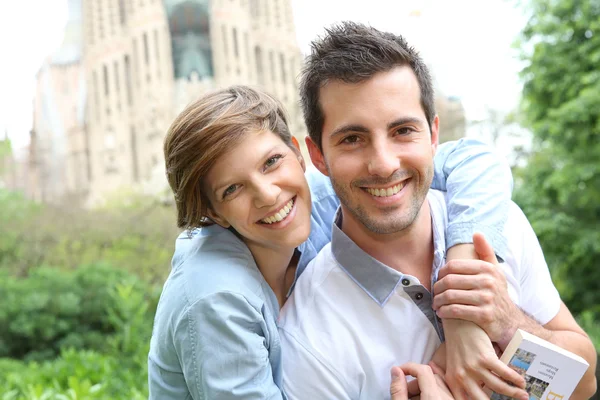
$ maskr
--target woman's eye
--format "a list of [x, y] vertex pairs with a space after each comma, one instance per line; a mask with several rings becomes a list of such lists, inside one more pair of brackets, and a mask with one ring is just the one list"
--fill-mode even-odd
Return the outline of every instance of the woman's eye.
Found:
[[270, 167], [276, 164], [278, 160], [282, 158], [282, 155], [278, 154], [269, 158], [265, 163], [265, 167]]
[[237, 187], [237, 185], [231, 185], [225, 189], [223, 193], [222, 197], [225, 198], [230, 195], [234, 193], [236, 191]]

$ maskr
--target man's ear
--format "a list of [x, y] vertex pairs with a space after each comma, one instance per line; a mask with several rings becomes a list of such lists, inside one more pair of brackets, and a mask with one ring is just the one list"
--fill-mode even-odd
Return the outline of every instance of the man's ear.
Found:
[[434, 156], [437, 150], [439, 139], [439, 117], [436, 115], [433, 121], [431, 128], [431, 139], [432, 149], [432, 153]]
[[296, 137], [292, 136], [292, 142], [296, 149], [297, 157], [304, 171], [306, 171], [306, 166], [305, 161], [302, 154], [299, 143]]
[[219, 215], [210, 207], [207, 210], [207, 217], [211, 219], [214, 222], [222, 227], [227, 229], [231, 226], [224, 218]]
[[324, 175], [329, 177], [322, 151], [319, 148], [315, 142], [308, 136], [305, 138], [305, 142], [313, 165]]

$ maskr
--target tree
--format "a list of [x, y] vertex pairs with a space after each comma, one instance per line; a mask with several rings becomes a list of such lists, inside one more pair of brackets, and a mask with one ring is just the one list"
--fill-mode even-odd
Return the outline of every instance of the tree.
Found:
[[564, 300], [575, 314], [579, 314], [585, 311], [594, 313], [596, 322], [600, 319], [600, 217], [600, 2], [596, 0], [530, 0], [531, 16], [522, 34], [523, 57], [527, 65], [521, 74], [524, 81], [522, 110], [526, 125], [534, 134], [533, 152], [526, 167], [518, 175], [516, 199], [528, 216], [540, 240], [555, 281]]

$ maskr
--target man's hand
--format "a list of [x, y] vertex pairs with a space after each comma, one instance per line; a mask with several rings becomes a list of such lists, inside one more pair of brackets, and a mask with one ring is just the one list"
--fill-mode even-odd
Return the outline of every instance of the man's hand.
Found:
[[524, 313], [514, 304], [509, 295], [505, 276], [498, 266], [493, 249], [481, 234], [477, 233], [473, 236], [475, 250], [481, 260], [452, 260], [440, 269], [438, 280], [434, 286], [434, 296], [433, 307], [439, 317], [451, 319], [459, 319], [473, 322], [485, 330], [491, 341], [500, 343], [502, 347], [508, 343], [520, 325]]
[[[406, 363], [399, 367], [393, 367], [391, 370], [392, 380], [390, 390], [391, 400], [406, 400], [420, 394], [420, 400], [444, 400], [453, 399], [451, 394], [440, 375], [434, 373], [433, 369], [436, 365], [425, 365], [413, 363]], [[406, 377], [409, 375], [417, 379], [407, 383]]]

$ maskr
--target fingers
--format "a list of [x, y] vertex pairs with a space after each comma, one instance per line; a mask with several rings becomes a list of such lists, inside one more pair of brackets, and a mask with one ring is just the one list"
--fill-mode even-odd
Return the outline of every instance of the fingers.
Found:
[[528, 400], [529, 396], [525, 390], [518, 387], [513, 386], [502, 380], [496, 375], [487, 370], [481, 371], [483, 383], [490, 389], [497, 393], [513, 398], [523, 400]]
[[412, 384], [408, 391], [411, 396], [418, 395], [420, 390], [421, 399], [430, 399], [428, 398], [436, 399], [436, 393], [438, 393], [438, 388], [436, 379], [430, 366], [426, 365], [408, 362], [400, 367], [405, 374], [415, 377], [418, 385], [418, 392]]
[[457, 383], [446, 381], [448, 382], [446, 382], [455, 400], [469, 400], [466, 394], [460, 385]]
[[391, 400], [408, 400], [408, 390], [407, 385], [406, 378], [404, 373], [400, 367], [395, 366], [391, 370], [392, 381], [390, 386], [390, 390]]
[[462, 290], [472, 290], [478, 288], [477, 284], [479, 276], [473, 275], [468, 276], [452, 274], [445, 277], [439, 280], [435, 283], [433, 288], [433, 292], [436, 296], [442, 293], [447, 290], [451, 289]]
[[417, 379], [412, 379], [414, 380], [407, 381], [407, 386], [408, 396], [410, 400], [414, 397], [418, 396], [422, 393], [421, 392], [418, 381]]
[[490, 268], [491, 264], [487, 263], [479, 266], [481, 272], [477, 274], [464, 274], [460, 272], [456, 273], [447, 274], [443, 277], [438, 279], [433, 288], [433, 294], [438, 295], [449, 289], [465, 290], [482, 289], [496, 290], [498, 284], [502, 282], [502, 276], [500, 275], [501, 271], [489, 271], [490, 273], [485, 272]]
[[489, 364], [489, 370], [504, 380], [511, 383], [519, 388], [526, 388], [526, 382], [523, 376], [502, 362], [498, 359]]
[[444, 371], [438, 364], [433, 361], [430, 361], [428, 364], [432, 370], [434, 374], [441, 376], [444, 376], [445, 372]]
[[487, 396], [479, 383], [479, 377], [470, 375], [466, 370], [462, 369], [456, 374], [451, 376], [446, 375], [446, 382], [451, 391], [454, 398], [458, 400], [489, 400], [489, 396]]
[[486, 240], [484, 235], [481, 233], [475, 233], [473, 236], [473, 242], [476, 252], [481, 260], [494, 264], [498, 264], [498, 262], [493, 248], [490, 243]]
[[493, 317], [492, 312], [488, 312], [480, 307], [471, 305], [453, 304], [441, 306], [436, 312], [437, 316], [443, 319], [459, 319], [472, 322], [483, 328], [492, 321]]
[[[529, 400], [529, 396], [524, 389], [526, 383], [524, 378], [516, 372], [496, 358], [492, 358], [485, 362], [485, 366], [480, 370], [483, 383], [490, 389], [497, 393], [517, 399]], [[515, 385], [515, 386], [510, 385], [507, 381]]]
[[440, 270], [438, 276], [438, 280], [440, 280], [444, 277], [449, 274], [472, 275], [476, 275], [483, 272], [492, 272], [495, 268], [494, 264], [479, 260], [460, 259], [456, 260], [452, 260], [445, 264]]
[[486, 394], [482, 388], [476, 381], [470, 379], [464, 381], [463, 384], [464, 387], [469, 399], [474, 400], [489, 400], [489, 396]]
[[451, 304], [459, 304], [477, 306], [482, 306], [492, 304], [494, 295], [490, 291], [468, 290], [458, 290], [450, 289], [435, 295], [432, 307], [435, 311], [436, 310], [443, 306]]

